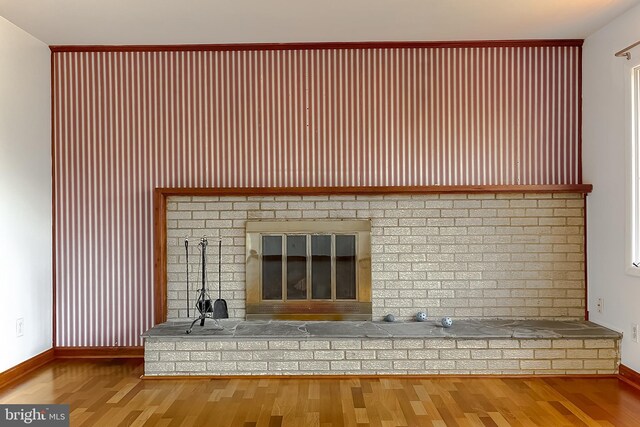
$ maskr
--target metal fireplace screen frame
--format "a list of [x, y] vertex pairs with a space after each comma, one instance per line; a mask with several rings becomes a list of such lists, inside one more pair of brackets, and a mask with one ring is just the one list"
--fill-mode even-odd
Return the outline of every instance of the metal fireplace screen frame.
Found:
[[[288, 220], [284, 221], [247, 221], [246, 229], [246, 320], [256, 319], [267, 320], [273, 319], [293, 320], [372, 320], [371, 289], [371, 224], [369, 220], [335, 220], [309, 221]], [[312, 236], [331, 236], [331, 295], [320, 298], [312, 298], [313, 293], [311, 241]], [[266, 298], [263, 292], [263, 237], [272, 238], [282, 236], [281, 273], [281, 295], [271, 295]], [[299, 237], [290, 240], [304, 241], [307, 249], [304, 256], [305, 278], [299, 282], [304, 286], [304, 296], [289, 298], [291, 283], [287, 283], [287, 236], [308, 236], [304, 240]], [[342, 281], [355, 280], [355, 295], [336, 295], [341, 280], [336, 258], [336, 240], [343, 238], [337, 236], [355, 236], [355, 278], [343, 276]], [[299, 263], [301, 257], [296, 257]]]

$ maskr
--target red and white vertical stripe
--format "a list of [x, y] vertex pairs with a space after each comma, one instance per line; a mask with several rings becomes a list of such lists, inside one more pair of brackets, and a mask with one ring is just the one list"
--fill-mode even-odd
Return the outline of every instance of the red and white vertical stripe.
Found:
[[576, 184], [581, 182], [579, 122], [580, 112], [580, 47], [541, 46], [535, 47], [385, 48], [215, 51], [53, 52], [54, 133], [56, 202], [57, 340], [58, 346], [140, 346], [139, 334], [152, 325], [152, 192], [155, 187], [265, 187]]

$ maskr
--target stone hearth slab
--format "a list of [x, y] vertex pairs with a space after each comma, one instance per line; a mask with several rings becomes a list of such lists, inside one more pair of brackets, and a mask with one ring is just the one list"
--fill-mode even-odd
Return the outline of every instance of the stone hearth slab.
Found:
[[207, 319], [204, 326], [194, 325], [191, 335], [185, 334], [190, 322], [168, 322], [155, 326], [143, 334], [143, 338], [169, 338], [198, 339], [203, 336], [236, 339], [300, 338], [304, 339], [325, 338], [430, 338], [472, 339], [506, 339], [510, 338], [533, 339], [578, 338], [620, 338], [621, 334], [588, 321], [510, 320], [456, 320], [451, 328], [445, 328], [434, 322], [396, 322], [344, 321], [247, 321], [222, 320], [216, 321]]

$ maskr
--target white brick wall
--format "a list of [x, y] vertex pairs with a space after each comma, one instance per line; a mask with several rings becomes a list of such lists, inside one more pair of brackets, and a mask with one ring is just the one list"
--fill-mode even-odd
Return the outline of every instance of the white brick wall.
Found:
[[154, 376], [181, 375], [254, 375], [277, 374], [308, 375], [319, 374], [336, 375], [398, 374], [612, 374], [617, 372], [619, 360], [619, 339], [512, 339], [508, 340], [488, 339], [355, 339], [332, 339], [306, 340], [284, 339], [249, 341], [212, 339], [206, 342], [200, 341], [197, 346], [190, 346], [188, 341], [173, 341], [167, 338], [145, 338], [145, 375]]
[[300, 218], [329, 219], [370, 219], [372, 223], [372, 258], [373, 320], [392, 312], [399, 320], [409, 320], [418, 311], [427, 310], [430, 318], [449, 316], [460, 318], [517, 318], [584, 319], [584, 224], [583, 199], [581, 194], [501, 194], [479, 194], [354, 196], [170, 197], [167, 204], [168, 319], [186, 318], [185, 283], [186, 276], [184, 240], [188, 236], [191, 242], [190, 263], [191, 301], [193, 305], [200, 284], [198, 251], [194, 247], [203, 234], [209, 237], [208, 268], [211, 296], [217, 299], [217, 235], [223, 240], [222, 261], [223, 298], [227, 300], [231, 319], [245, 318], [245, 224], [247, 219]]

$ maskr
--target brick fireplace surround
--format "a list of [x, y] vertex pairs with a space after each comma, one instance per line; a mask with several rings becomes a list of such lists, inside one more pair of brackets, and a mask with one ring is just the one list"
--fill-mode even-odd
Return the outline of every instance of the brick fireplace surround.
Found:
[[[156, 323], [186, 321], [184, 237], [194, 241], [203, 236], [222, 238], [222, 297], [228, 301], [230, 322], [245, 320], [245, 225], [247, 220], [328, 219], [367, 219], [371, 220], [372, 305], [373, 321], [379, 321], [388, 312], [409, 326], [417, 311], [427, 311], [431, 322], [443, 316], [484, 322], [492, 319], [578, 321], [585, 320], [584, 201], [590, 185], [561, 187], [454, 188], [447, 192], [438, 187], [382, 189], [264, 189], [180, 190], [160, 189], [156, 191]], [[346, 350], [363, 351], [373, 345], [383, 345], [381, 356], [372, 350], [367, 353], [374, 361], [391, 355], [398, 348], [398, 363], [378, 363], [385, 368], [369, 373], [434, 373], [421, 362], [406, 363], [407, 349], [436, 349], [432, 356], [439, 360], [449, 357], [437, 351], [453, 350], [470, 353], [470, 369], [447, 369], [453, 373], [501, 373], [505, 369], [489, 369], [496, 361], [473, 362], [469, 348], [492, 350], [497, 345], [519, 353], [532, 348], [523, 365], [510, 361], [508, 373], [614, 373], [619, 362], [618, 339], [606, 332], [578, 340], [557, 335], [550, 341], [529, 336], [491, 341], [491, 337], [455, 340], [416, 336], [375, 344], [375, 337], [350, 338], [302, 337], [298, 339], [271, 337], [256, 341], [256, 337], [230, 339], [228, 333], [208, 332], [203, 340], [161, 337], [145, 334], [146, 375], [201, 375], [314, 373], [300, 368], [302, 360], [284, 361], [282, 350], [300, 351], [302, 347], [321, 351], [318, 355], [310, 352], [311, 362], [328, 367], [315, 373], [340, 374], [362, 370], [365, 360], [346, 362]], [[245, 372], [237, 366], [240, 361], [250, 362], [262, 368]], [[552, 362], [552, 358], [567, 359], [567, 350], [577, 359], [570, 362]], [[506, 359], [503, 350], [490, 354], [492, 359]], [[257, 353], [237, 354], [240, 349], [249, 350], [253, 344]], [[192, 373], [176, 367], [190, 365], [197, 367]], [[190, 281], [197, 282], [197, 270], [191, 270]], [[325, 360], [334, 349], [336, 360]], [[275, 360], [263, 360], [270, 353]], [[208, 271], [217, 272], [215, 263]]]

